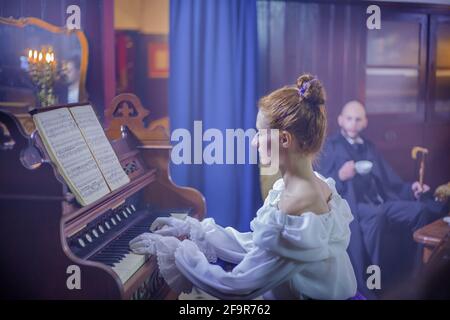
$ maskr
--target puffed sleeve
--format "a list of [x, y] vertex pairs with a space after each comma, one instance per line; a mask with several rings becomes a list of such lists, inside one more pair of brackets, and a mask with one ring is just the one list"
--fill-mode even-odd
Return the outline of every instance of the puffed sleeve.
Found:
[[294, 260], [298, 262], [309, 262], [327, 259], [330, 255], [328, 244], [329, 236], [329, 232], [317, 216], [311, 213], [307, 213], [300, 216], [291, 216], [276, 212], [267, 217], [267, 221], [256, 220], [252, 222], [254, 230], [254, 241], [257, 246], [266, 250], [273, 252], [282, 257]]
[[212, 249], [219, 258], [225, 261], [237, 264], [242, 260], [247, 253], [254, 247], [251, 232], [242, 233], [231, 227], [224, 228], [216, 224], [213, 218], [206, 218], [201, 223], [201, 231], [191, 231], [191, 235], [190, 237], [198, 246], [203, 246], [203, 242], [196, 239], [202, 238], [202, 234], [203, 232], [203, 237], [206, 242]]
[[260, 248], [256, 247], [246, 254], [242, 261], [230, 272], [226, 272], [219, 266], [210, 264], [194, 242], [186, 240], [180, 244], [175, 253], [175, 262], [178, 270], [197, 287], [212, 295], [222, 299], [252, 299], [279, 285], [291, 277], [295, 273], [299, 271], [302, 266], [291, 261], [280, 257]]

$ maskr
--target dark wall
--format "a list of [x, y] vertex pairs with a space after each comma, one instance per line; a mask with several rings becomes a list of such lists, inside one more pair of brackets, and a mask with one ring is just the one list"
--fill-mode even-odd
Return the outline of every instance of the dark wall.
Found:
[[265, 94], [286, 84], [294, 84], [300, 74], [307, 72], [317, 75], [324, 85], [327, 91], [327, 106], [330, 132], [334, 132], [337, 128], [336, 118], [343, 104], [350, 99], [363, 99], [364, 69], [360, 67], [365, 61], [365, 28], [366, 18], [365, 7], [360, 5], [345, 5], [322, 3], [318, 4], [275, 1], [271, 2], [258, 1], [258, 28], [260, 48], [261, 93]]
[[[107, 0], [4, 0], [0, 0], [0, 17], [7, 17], [17, 18], [26, 17], [35, 17], [43, 20], [58, 26], [65, 26], [67, 17], [66, 10], [69, 5], [79, 5], [81, 12], [81, 29], [85, 32], [89, 46], [89, 60], [87, 76], [87, 90], [90, 100], [96, 108], [99, 116], [103, 116], [103, 111], [105, 104], [105, 89], [103, 49], [104, 45], [103, 32], [105, 26], [103, 22], [103, 13], [105, 6], [111, 6], [113, 1]], [[112, 22], [110, 28], [113, 29]]]
[[152, 110], [148, 120], [152, 121], [159, 118], [168, 116], [168, 100], [169, 96], [168, 87], [168, 78], [150, 78], [148, 75], [148, 47], [150, 43], [168, 43], [168, 35], [144, 34], [140, 34], [140, 45], [138, 49], [138, 55], [141, 66], [137, 75], [138, 82], [137, 91], [145, 102], [145, 106]]
[[144, 107], [150, 110], [150, 114], [146, 122], [151, 121], [168, 116], [168, 78], [149, 78], [149, 44], [168, 44], [168, 35], [160, 34], [144, 34], [138, 31], [124, 30], [116, 30], [116, 58], [117, 94], [124, 92], [130, 92], [136, 94], [140, 99]]

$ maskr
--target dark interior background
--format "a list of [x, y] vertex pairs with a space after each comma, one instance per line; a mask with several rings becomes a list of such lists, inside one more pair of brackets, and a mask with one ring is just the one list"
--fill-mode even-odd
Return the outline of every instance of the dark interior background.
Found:
[[[416, 4], [350, 1], [321, 1], [314, 3], [303, 1], [258, 1], [258, 40], [260, 47], [260, 91], [261, 95], [288, 83], [293, 83], [299, 74], [309, 72], [318, 76], [327, 88], [328, 102], [329, 134], [337, 130], [336, 118], [344, 104], [350, 100], [357, 99], [367, 105], [369, 113], [369, 125], [366, 134], [377, 146], [388, 161], [403, 179], [413, 181], [418, 180], [418, 161], [411, 158], [412, 146], [422, 146], [430, 149], [426, 160], [425, 181], [433, 187], [450, 181], [450, 5]], [[59, 26], [65, 25], [67, 5], [78, 4], [82, 12], [82, 28], [89, 41], [89, 62], [87, 80], [87, 91], [100, 116], [105, 107], [116, 93], [127, 91], [135, 93], [141, 98], [143, 105], [152, 110], [149, 121], [166, 117], [169, 99], [168, 78], [149, 78], [148, 73], [148, 47], [150, 43], [168, 43], [168, 34], [145, 34], [130, 30], [114, 30], [114, 2], [110, 0], [20, 0], [14, 1], [0, 0], [0, 16], [15, 18], [33, 16]], [[125, 46], [128, 86], [121, 87], [117, 68], [118, 38], [133, 45]], [[368, 30], [365, 26], [368, 15], [365, 10], [369, 4], [378, 4], [381, 8], [382, 30]], [[398, 40], [391, 44], [378, 42], [387, 36]], [[401, 76], [402, 72], [411, 76]]]
[[[450, 181], [450, 6], [339, 1], [322, 1], [316, 4], [298, 1], [258, 1], [258, 25], [261, 66], [261, 94], [265, 93], [295, 81], [299, 74], [309, 72], [317, 76], [324, 83], [328, 99], [327, 106], [329, 125], [329, 134], [338, 131], [337, 118], [344, 103], [356, 99], [366, 105], [369, 113], [369, 126], [365, 133], [376, 145], [388, 161], [402, 178], [409, 181], [418, 181], [418, 161], [411, 158], [412, 146], [422, 146], [430, 149], [426, 159], [425, 182], [433, 187]], [[381, 30], [370, 30], [366, 29], [367, 9], [368, 4], [378, 4], [381, 9]]]

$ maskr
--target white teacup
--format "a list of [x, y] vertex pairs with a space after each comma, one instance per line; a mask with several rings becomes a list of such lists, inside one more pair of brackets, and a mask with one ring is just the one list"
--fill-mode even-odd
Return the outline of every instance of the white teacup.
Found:
[[358, 174], [364, 175], [368, 174], [372, 170], [373, 164], [371, 161], [365, 160], [361, 160], [363, 161], [357, 161], [355, 164], [355, 169]]
[[445, 222], [450, 226], [450, 216], [446, 216], [448, 217], [444, 217], [443, 220]]

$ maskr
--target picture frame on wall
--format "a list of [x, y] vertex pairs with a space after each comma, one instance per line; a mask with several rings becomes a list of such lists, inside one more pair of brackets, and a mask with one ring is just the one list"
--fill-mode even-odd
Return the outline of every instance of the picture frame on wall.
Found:
[[148, 78], [168, 78], [169, 74], [169, 51], [168, 44], [160, 42], [156, 44], [152, 42], [148, 44]]

